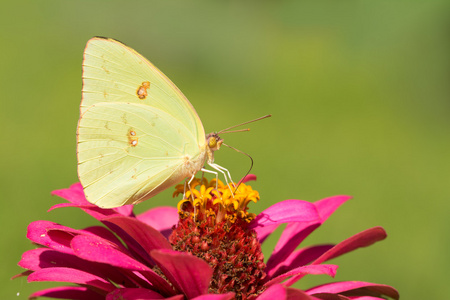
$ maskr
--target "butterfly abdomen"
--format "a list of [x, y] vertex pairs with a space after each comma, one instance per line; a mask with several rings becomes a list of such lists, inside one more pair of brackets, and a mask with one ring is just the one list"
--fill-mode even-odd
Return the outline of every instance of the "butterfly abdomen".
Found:
[[182, 173], [186, 175], [183, 177], [189, 177], [195, 174], [199, 171], [201, 170], [205, 163], [207, 156], [207, 152], [203, 149], [196, 157], [192, 157], [189, 155], [185, 155], [183, 158]]

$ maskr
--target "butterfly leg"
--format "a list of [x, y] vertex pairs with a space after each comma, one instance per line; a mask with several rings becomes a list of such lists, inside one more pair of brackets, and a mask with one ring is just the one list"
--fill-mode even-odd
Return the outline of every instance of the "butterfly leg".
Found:
[[201, 171], [204, 172], [212, 174], [214, 174], [216, 178], [216, 190], [218, 190], [218, 172], [213, 171], [205, 169], [206, 168], [202, 168]]
[[[215, 166], [221, 170], [225, 171], [227, 174], [231, 184], [236, 188], [236, 186], [233, 180], [232, 180], [230, 172], [228, 171], [229, 170], [219, 165], [214, 163]], [[226, 176], [225, 177], [226, 179]]]
[[[234, 194], [229, 184], [228, 179], [229, 178], [231, 182], [233, 185], [234, 187], [234, 184], [232, 180], [231, 176], [228, 170], [225, 168], [221, 166], [214, 163], [208, 163], [209, 166], [214, 169], [220, 172], [224, 175], [225, 180], [234, 198]], [[226, 177], [228, 175], [228, 178]]]
[[188, 180], [186, 179], [184, 183], [183, 200], [184, 199], [186, 198], [186, 187], [187, 189]]
[[[188, 182], [186, 179], [185, 184], [185, 190], [186, 188], [186, 182], [188, 187], [191, 192], [192, 204], [194, 207], [194, 223], [196, 220], [196, 214], [197, 214], [196, 210], [196, 206], [194, 204], [194, 198], [193, 194], [191, 190], [191, 185], [190, 185], [193, 180], [195, 177], [195, 172], [189, 180]], [[185, 194], [184, 197], [182, 198], [185, 198]]]
[[[194, 173], [187, 183], [187, 185], [189, 189], [190, 191], [191, 189], [191, 184], [193, 180], [195, 177], [195, 173]], [[194, 199], [192, 191], [191, 192], [191, 196], [193, 201], [194, 201]], [[194, 208], [195, 210], [195, 207]]]

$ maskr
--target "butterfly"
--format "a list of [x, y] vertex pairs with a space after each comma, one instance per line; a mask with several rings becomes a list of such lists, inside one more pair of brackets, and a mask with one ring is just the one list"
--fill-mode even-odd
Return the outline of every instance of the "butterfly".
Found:
[[[214, 163], [214, 152], [220, 148], [223, 141], [216, 132], [206, 135], [201, 121], [193, 106], [177, 87], [165, 75], [146, 59], [134, 50], [114, 39], [99, 37], [94, 37], [88, 41], [84, 52], [82, 100], [77, 131], [77, 144], [78, 176], [88, 201], [102, 208], [110, 208], [130, 204], [136, 204], [148, 199], [187, 178], [192, 178], [200, 170], [216, 174], [221, 173], [232, 182], [229, 172], [224, 168]], [[215, 171], [203, 169], [205, 162]]]

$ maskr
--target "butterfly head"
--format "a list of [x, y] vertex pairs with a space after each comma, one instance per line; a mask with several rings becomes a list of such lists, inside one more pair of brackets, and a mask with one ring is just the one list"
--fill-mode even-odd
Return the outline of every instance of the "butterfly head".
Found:
[[207, 148], [208, 158], [208, 162], [213, 162], [214, 160], [214, 154], [213, 156], [214, 151], [219, 150], [223, 142], [223, 139], [220, 138], [218, 134], [219, 133], [211, 133], [206, 136]]

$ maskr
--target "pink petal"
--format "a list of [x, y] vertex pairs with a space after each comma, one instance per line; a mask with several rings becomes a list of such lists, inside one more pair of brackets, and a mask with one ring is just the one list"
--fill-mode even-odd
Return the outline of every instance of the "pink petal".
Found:
[[103, 209], [93, 204], [89, 203], [86, 199], [84, 194], [83, 189], [80, 183], [72, 184], [71, 187], [67, 189], [62, 189], [53, 191], [51, 195], [56, 195], [62, 198], [67, 200], [73, 204], [71, 205], [60, 205], [60, 204], [53, 206], [50, 210], [61, 207], [73, 206], [78, 207], [95, 218], [99, 220], [107, 216], [116, 215], [122, 215], [123, 212], [129, 215], [130, 208], [120, 209]]
[[51, 288], [39, 291], [34, 293], [29, 296], [29, 299], [34, 299], [40, 297], [56, 298], [61, 299], [84, 300], [100, 300], [104, 299], [104, 295], [95, 292], [85, 287], [68, 286], [66, 287], [61, 287]]
[[235, 293], [231, 292], [224, 294], [213, 294], [201, 295], [192, 299], [193, 300], [229, 300], [234, 299]]
[[[382, 240], [386, 237], [386, 233], [382, 227], [375, 227], [359, 233], [351, 237], [336, 245], [332, 248], [327, 251], [314, 261], [310, 264], [316, 265], [354, 250], [358, 248], [365, 247], [369, 246], [378, 241]], [[299, 275], [299, 276], [291, 278], [284, 283], [289, 286], [303, 277], [303, 275]]]
[[269, 270], [268, 274], [269, 278], [272, 277], [277, 276], [281, 274], [289, 271], [295, 268], [309, 264], [335, 245], [320, 245], [308, 247], [303, 248], [295, 251], [285, 259], [282, 263], [278, 265], [275, 269]]
[[262, 294], [257, 297], [257, 300], [273, 300], [275, 299], [284, 300], [287, 298], [287, 294], [286, 287], [280, 284], [274, 284], [266, 289]]
[[386, 295], [387, 296], [395, 299], [399, 299], [399, 295], [397, 291], [393, 288], [387, 285], [376, 284], [372, 283], [356, 281], [347, 281], [345, 282], [338, 282], [327, 284], [312, 288], [306, 291], [310, 295], [324, 293], [339, 294], [344, 293], [351, 291], [351, 296], [356, 296], [360, 295], [362, 296], [374, 293], [378, 296]]
[[[316, 298], [316, 299], [325, 300], [351, 300], [351, 299], [345, 296], [337, 294], [332, 294], [323, 293], [319, 294], [315, 294]], [[386, 300], [384, 299], [377, 299], [380, 300]]]
[[151, 253], [152, 258], [154, 259], [165, 275], [174, 286], [185, 294], [188, 299], [190, 299], [205, 294], [207, 294], [209, 285], [213, 271], [205, 261], [199, 258], [189, 254], [165, 249], [153, 250]]
[[184, 295], [175, 295], [175, 296], [164, 298], [167, 300], [182, 300], [184, 299]]
[[91, 234], [100, 237], [109, 241], [119, 247], [122, 251], [128, 253], [127, 248], [124, 247], [122, 243], [113, 232], [112, 232], [108, 229], [102, 226], [91, 226], [93, 227], [84, 228], [83, 231], [86, 232], [93, 233]]
[[39, 257], [43, 252], [49, 251], [53, 251], [55, 250], [50, 250], [46, 248], [38, 248], [36, 249], [28, 250], [22, 254], [22, 257], [18, 264], [20, 267], [34, 271], [43, 268], [48, 267], [50, 266], [41, 266], [41, 263]]
[[150, 268], [142, 264], [118, 249], [117, 246], [99, 237], [82, 235], [78, 235], [72, 239], [71, 246], [74, 251], [74, 254], [83, 259], [90, 261], [104, 263], [117, 267], [130, 270], [145, 271], [151, 270]]
[[272, 232], [276, 230], [280, 224], [276, 224], [274, 225], [270, 225], [263, 227], [259, 227], [253, 228], [257, 234], [258, 239], [261, 244], [265, 241], [265, 240]]
[[165, 295], [173, 295], [174, 291], [166, 281], [157, 274], [150, 268], [124, 253], [113, 244], [108, 241], [95, 236], [87, 236], [79, 235], [72, 239], [71, 245], [76, 255], [86, 260], [100, 263], [104, 263], [113, 266], [128, 270], [140, 271], [155, 287]]
[[286, 200], [275, 204], [265, 210], [261, 213], [250, 223], [249, 228], [254, 228], [261, 227], [278, 224], [296, 222], [306, 223], [313, 222], [319, 222], [320, 220], [316, 207], [311, 203], [306, 201], [300, 200]]
[[57, 204], [52, 206], [48, 211], [51, 211], [57, 208], [72, 207], [80, 208], [81, 209], [88, 214], [94, 217], [95, 219], [100, 220], [105, 217], [110, 216], [118, 215], [122, 215], [121, 213], [117, 212], [115, 208], [113, 209], [104, 209], [97, 206], [93, 204], [88, 204], [82, 205], [71, 203], [60, 203], [62, 204]]
[[68, 268], [64, 268], [56, 267], [54, 268], [47, 268], [36, 271], [28, 276], [28, 282], [41, 281], [67, 282], [90, 286], [94, 287], [102, 291], [109, 292], [116, 288], [108, 281], [102, 278], [86, 272], [74, 269]]
[[307, 294], [303, 291], [296, 289], [286, 287], [280, 284], [276, 284], [271, 286], [255, 299], [260, 300], [275, 300], [273, 299], [280, 300], [321, 300], [318, 298], [314, 297]]
[[172, 231], [172, 227], [177, 224], [179, 217], [178, 210], [174, 207], [158, 207], [149, 210], [137, 216], [137, 219], [143, 222], [159, 231], [167, 238]]
[[298, 289], [290, 288], [286, 288], [287, 292], [287, 296], [286, 299], [289, 300], [322, 300], [320, 299], [315, 297], [307, 294], [303, 291]]
[[135, 288], [121, 288], [123, 289], [118, 289], [108, 294], [104, 300], [156, 300], [160, 299], [173, 300], [185, 300], [184, 295], [178, 295], [166, 297], [149, 289]]
[[130, 217], [134, 217], [133, 209], [133, 205], [126, 205], [118, 207], [112, 209], [118, 213], [118, 214]]
[[311, 222], [305, 223], [298, 222], [294, 223], [289, 223], [284, 230], [277, 243], [272, 253], [267, 262], [266, 272], [272, 273], [272, 270], [276, 268], [287, 259], [287, 258], [308, 235], [318, 227], [322, 224], [319, 222]]
[[[63, 226], [53, 222], [47, 221], [34, 221], [28, 225], [27, 234], [27, 238], [36, 243], [62, 252], [69, 253], [73, 252], [71, 248], [69, 247], [70, 241], [73, 237], [75, 232], [77, 231], [71, 228]], [[48, 231], [53, 229], [58, 229], [61, 231], [58, 233], [54, 233], [51, 237]]]
[[267, 263], [267, 269], [269, 272], [273, 269], [277, 268], [298, 246], [303, 240], [324, 222], [325, 222], [330, 215], [341, 205], [352, 197], [346, 196], [334, 196], [317, 201], [313, 204], [318, 211], [319, 219], [314, 222], [304, 223], [292, 223], [288, 224], [277, 243], [274, 250]]
[[349, 196], [343, 195], [338, 195], [340, 196], [335, 196], [327, 198], [314, 202], [314, 204], [317, 208], [323, 224], [326, 221], [330, 215], [334, 213], [334, 211], [344, 203], [353, 197]]
[[22, 256], [19, 266], [35, 271], [45, 268], [62, 267], [76, 269], [104, 278], [108, 278], [117, 283], [129, 284], [133, 284], [127, 276], [122, 272], [109, 265], [91, 262], [82, 259], [74, 255], [60, 252], [46, 248], [38, 248], [32, 250], [26, 251]]
[[248, 175], [242, 178], [241, 181], [243, 183], [245, 183], [249, 181], [255, 181], [257, 180], [257, 176], [253, 174], [248, 174]]
[[57, 208], [73, 207], [80, 208], [87, 208], [85, 209], [95, 208], [95, 205], [91, 204], [82, 205], [71, 203], [60, 203], [52, 206], [46, 211], [49, 212]]
[[51, 193], [52, 195], [56, 195], [67, 200], [72, 203], [82, 205], [93, 205], [86, 200], [81, 183], [76, 183], [71, 185], [69, 189], [64, 189], [56, 190]]
[[270, 286], [274, 284], [277, 284], [283, 281], [287, 278], [293, 276], [298, 277], [298, 275], [306, 275], [310, 274], [313, 275], [325, 274], [334, 277], [336, 273], [338, 266], [336, 265], [331, 265], [323, 264], [321, 265], [310, 265], [299, 267], [271, 279], [265, 283], [265, 286]]
[[158, 293], [154, 291], [148, 289], [138, 288], [123, 288], [121, 289], [117, 289], [111, 292], [107, 295], [105, 300], [145, 300], [161, 299], [165, 299], [167, 298]]
[[106, 229], [99, 229], [103, 227], [92, 227], [85, 230], [77, 230], [53, 222], [45, 221], [36, 221], [29, 224], [27, 233], [27, 237], [32, 241], [38, 244], [43, 245], [58, 251], [66, 253], [74, 253], [70, 246], [70, 243], [73, 237], [77, 235], [92, 235], [99, 234], [113, 242], [124, 251], [128, 251], [126, 249], [116, 237]]
[[339, 256], [359, 248], [366, 247], [371, 245], [378, 241], [385, 239], [387, 235], [385, 231], [382, 227], [373, 227], [357, 234], [341, 242], [326, 252], [311, 264], [319, 264], [323, 262]]
[[112, 230], [126, 243], [128, 247], [140, 256], [144, 261], [150, 265], [154, 264], [149, 255], [151, 250], [160, 249], [172, 249], [172, 247], [166, 238], [161, 233], [150, 226], [134, 218], [122, 216], [115, 216], [111, 217], [103, 218], [102, 222]]
[[18, 264], [20, 267], [35, 271], [45, 268], [58, 267], [64, 267], [75, 268], [76, 266], [83, 267], [83, 264], [92, 264], [89, 262], [87, 262], [75, 256], [70, 254], [57, 251], [46, 248], [39, 248], [35, 249], [29, 250], [22, 254], [22, 258]]
[[348, 297], [348, 299], [353, 300], [385, 300], [385, 298], [376, 297], [366, 296], [358, 296], [354, 297]]

